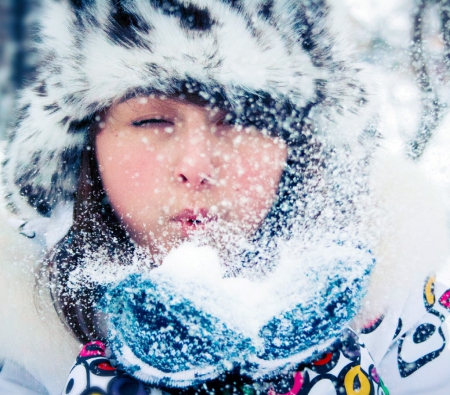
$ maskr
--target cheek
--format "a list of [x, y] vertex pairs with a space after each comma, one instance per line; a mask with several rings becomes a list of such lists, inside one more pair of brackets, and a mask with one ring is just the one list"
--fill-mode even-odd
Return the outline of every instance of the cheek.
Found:
[[104, 138], [100, 135], [97, 139], [97, 155], [102, 181], [111, 203], [121, 217], [129, 215], [134, 216], [136, 211], [148, 211], [151, 206], [149, 202], [154, 201], [160, 192], [161, 188], [161, 177], [164, 173], [163, 169], [165, 161], [162, 157], [147, 151], [145, 145], [124, 141], [119, 138], [114, 138], [108, 135]]
[[253, 149], [243, 149], [234, 159], [233, 164], [230, 168], [229, 174], [232, 179], [230, 183], [232, 189], [236, 195], [236, 199], [240, 206], [262, 211], [267, 211], [272, 205], [286, 161], [287, 151], [286, 147], [265, 142], [265, 144], [260, 144]]

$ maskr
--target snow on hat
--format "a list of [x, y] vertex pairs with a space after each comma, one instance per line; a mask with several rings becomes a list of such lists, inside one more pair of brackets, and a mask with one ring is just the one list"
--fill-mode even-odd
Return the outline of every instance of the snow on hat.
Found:
[[[323, 0], [44, 0], [37, 47], [40, 59], [36, 77], [22, 92], [16, 124], [9, 134], [4, 174], [10, 208], [24, 216], [36, 212], [47, 217], [58, 203], [72, 200], [76, 191], [80, 157], [86, 143], [87, 132], [97, 113], [120, 99], [153, 91], [174, 94], [182, 86], [193, 86], [205, 97], [220, 97], [233, 108], [248, 109], [260, 105], [270, 108], [270, 115], [247, 117], [286, 126], [286, 122], [297, 128], [317, 116], [332, 120], [358, 113], [366, 101], [365, 89], [359, 80], [358, 70], [349, 61], [346, 49], [339, 39], [340, 33], [329, 5]], [[355, 131], [330, 128], [330, 132], [352, 135]], [[264, 127], [264, 122], [255, 126]]]

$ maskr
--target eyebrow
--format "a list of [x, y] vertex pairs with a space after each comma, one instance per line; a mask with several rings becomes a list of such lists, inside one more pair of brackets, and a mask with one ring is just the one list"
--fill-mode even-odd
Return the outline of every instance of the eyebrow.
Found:
[[163, 95], [163, 93], [155, 90], [153, 89], [135, 89], [133, 90], [128, 92], [123, 95], [116, 103], [119, 104], [123, 103], [129, 100], [141, 97], [148, 97], [152, 95], [159, 95], [157, 94]]
[[[127, 93], [118, 100], [117, 104], [120, 104], [132, 99], [149, 97], [160, 98], [157, 96], [161, 96], [174, 101], [178, 102], [191, 104], [203, 107], [207, 106], [212, 104], [206, 99], [197, 93], [193, 93], [175, 92], [170, 94], [160, 91], [152, 89], [138, 89]], [[220, 108], [219, 104], [214, 106]]]

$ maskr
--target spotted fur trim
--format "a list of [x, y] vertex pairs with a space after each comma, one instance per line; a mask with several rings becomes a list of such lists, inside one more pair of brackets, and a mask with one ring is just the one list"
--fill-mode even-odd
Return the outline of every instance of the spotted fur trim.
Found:
[[360, 81], [357, 68], [351, 64], [330, 6], [323, 0], [60, 0], [44, 0], [38, 49], [41, 59], [36, 78], [22, 91], [16, 124], [9, 134], [4, 173], [10, 207], [23, 215], [36, 211], [41, 215], [48, 215], [59, 202], [72, 200], [76, 189], [80, 156], [85, 144], [87, 132], [97, 113], [121, 98], [154, 90], [171, 94], [183, 85], [194, 86], [206, 96], [219, 96], [233, 108], [242, 107], [250, 108], [255, 101], [270, 105], [282, 114], [282, 124], [294, 113], [296, 124], [320, 117], [331, 121], [359, 113], [366, 100], [365, 90]]

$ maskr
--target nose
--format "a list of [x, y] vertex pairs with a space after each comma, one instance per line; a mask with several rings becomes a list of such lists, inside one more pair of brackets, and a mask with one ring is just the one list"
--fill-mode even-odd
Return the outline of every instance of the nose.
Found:
[[196, 189], [200, 189], [214, 184], [214, 171], [211, 133], [207, 121], [200, 116], [195, 116], [184, 126], [183, 131], [180, 135], [177, 160], [174, 170], [174, 177], [181, 183], [189, 187]]

